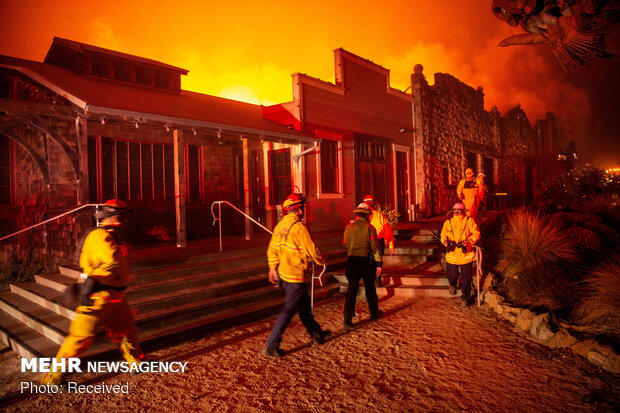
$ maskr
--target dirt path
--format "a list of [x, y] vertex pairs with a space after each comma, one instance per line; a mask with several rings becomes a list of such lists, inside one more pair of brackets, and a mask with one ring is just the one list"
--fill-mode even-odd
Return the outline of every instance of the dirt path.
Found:
[[189, 362], [185, 374], [146, 374], [97, 377], [78, 375], [68, 378], [81, 383], [129, 384], [128, 394], [81, 394], [35, 395], [19, 393], [20, 382], [41, 379], [38, 375], [27, 376], [19, 372], [18, 358], [8, 351], [0, 355], [0, 367], [3, 371], [0, 387], [1, 404], [8, 411], [104, 411], [118, 409], [122, 411], [206, 411], [261, 412], [265, 411], [418, 412], [570, 412], [615, 411], [620, 404], [620, 377], [605, 372], [568, 350], [551, 350], [535, 343], [484, 307], [461, 308], [455, 299], [423, 299], [392, 297], [379, 303], [386, 315], [378, 321], [367, 322], [368, 311], [364, 300], [357, 302], [359, 328], [345, 334], [341, 328], [343, 299], [342, 295], [319, 304], [315, 311], [319, 324], [336, 332], [323, 346], [310, 346], [308, 335], [297, 318], [285, 332], [282, 348], [289, 354], [278, 360], [266, 359], [259, 353], [276, 318], [241, 326], [179, 345], [150, 352], [149, 357], [155, 360], [183, 360]]

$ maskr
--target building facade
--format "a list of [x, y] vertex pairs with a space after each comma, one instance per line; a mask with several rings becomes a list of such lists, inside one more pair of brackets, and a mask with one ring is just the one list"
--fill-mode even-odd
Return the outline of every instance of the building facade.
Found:
[[[83, 205], [100, 203], [111, 198], [125, 199], [134, 210], [129, 235], [131, 242], [175, 241], [179, 247], [194, 239], [217, 236], [210, 210], [214, 201], [228, 201], [270, 228], [277, 223], [280, 204], [291, 191], [302, 192], [310, 199], [307, 219], [313, 231], [342, 229], [351, 218], [351, 211], [366, 194], [373, 194], [379, 203], [393, 205], [403, 222], [444, 213], [455, 200], [457, 184], [467, 166], [486, 174], [491, 193], [507, 193], [514, 201], [529, 202], [535, 195], [543, 173], [541, 156], [553, 138], [553, 117], [537, 121], [534, 129], [519, 106], [502, 116], [497, 110], [485, 111], [483, 93], [446, 74], [435, 74], [435, 85], [429, 85], [419, 64], [414, 70], [409, 94], [390, 87], [389, 70], [343, 49], [335, 49], [335, 83], [331, 83], [300, 73], [293, 74], [293, 101], [267, 107], [181, 90], [181, 78], [188, 71], [162, 63], [56, 37], [42, 63], [0, 55], [0, 237]], [[80, 241], [93, 224], [90, 206], [2, 242], [4, 246], [16, 243], [52, 257], [57, 264], [74, 264]], [[224, 207], [225, 232], [231, 235], [250, 231], [242, 216]]]

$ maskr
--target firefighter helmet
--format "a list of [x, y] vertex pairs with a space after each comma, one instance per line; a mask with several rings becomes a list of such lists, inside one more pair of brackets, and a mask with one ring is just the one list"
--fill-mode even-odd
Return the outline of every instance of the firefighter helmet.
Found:
[[292, 193], [285, 200], [282, 205], [282, 209], [287, 212], [295, 210], [299, 208], [304, 208], [306, 201], [302, 194]]
[[106, 201], [101, 209], [97, 211], [97, 219], [104, 219], [120, 215], [127, 212], [131, 212], [127, 205], [124, 201], [117, 199], [111, 199]]
[[455, 203], [452, 208], [450, 212], [451, 212], [458, 215], [459, 214], [463, 214], [466, 210], [466, 209], [463, 203]]
[[367, 203], [363, 202], [362, 202], [354, 209], [353, 213], [355, 214], [359, 214], [370, 215], [371, 213], [370, 207]]
[[367, 205], [371, 207], [375, 205], [376, 201], [374, 197], [371, 195], [366, 195], [363, 200], [363, 202], [367, 204]]

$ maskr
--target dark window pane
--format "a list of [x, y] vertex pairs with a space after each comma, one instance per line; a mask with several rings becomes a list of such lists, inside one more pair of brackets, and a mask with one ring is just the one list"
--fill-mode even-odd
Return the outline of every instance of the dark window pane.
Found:
[[[104, 201], [108, 199], [115, 198], [114, 189], [114, 143], [111, 139], [101, 137], [101, 149], [102, 153], [101, 158], [101, 179], [102, 197], [99, 201]], [[122, 199], [126, 199], [126, 196]]]
[[164, 148], [165, 176], [164, 174], [165, 182], [165, 199], [174, 199], [175, 195], [174, 172], [174, 152], [172, 146], [165, 146]]

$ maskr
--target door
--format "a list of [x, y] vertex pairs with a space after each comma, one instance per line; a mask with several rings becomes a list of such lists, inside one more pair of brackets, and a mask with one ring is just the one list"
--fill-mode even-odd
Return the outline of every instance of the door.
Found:
[[407, 182], [407, 172], [408, 168], [407, 163], [407, 153], [396, 151], [396, 199], [395, 203], [397, 207], [397, 210], [400, 215], [400, 222], [407, 220], [408, 205]]

